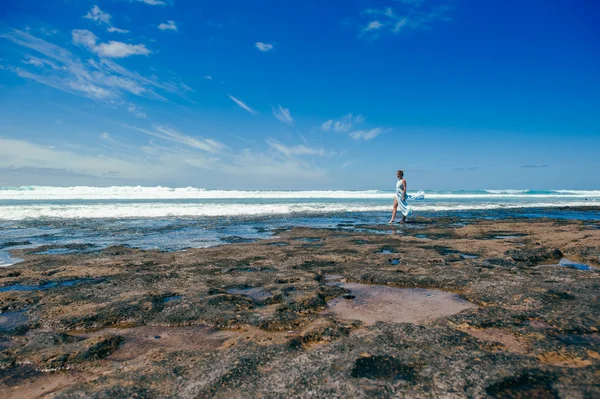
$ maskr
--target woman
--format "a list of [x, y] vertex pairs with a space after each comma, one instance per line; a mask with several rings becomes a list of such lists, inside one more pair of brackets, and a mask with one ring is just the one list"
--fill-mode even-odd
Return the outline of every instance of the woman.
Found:
[[406, 217], [412, 215], [412, 209], [406, 204], [407, 194], [406, 195], [407, 187], [406, 181], [404, 178], [404, 173], [402, 170], [398, 170], [396, 173], [398, 180], [396, 184], [396, 192], [394, 200], [393, 211], [391, 219], [387, 224], [391, 224], [394, 222], [397, 212], [399, 205], [402, 215], [402, 223], [406, 223]]

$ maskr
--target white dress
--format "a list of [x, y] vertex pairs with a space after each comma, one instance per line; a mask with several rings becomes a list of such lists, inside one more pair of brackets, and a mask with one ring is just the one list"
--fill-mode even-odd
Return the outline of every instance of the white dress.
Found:
[[[402, 198], [404, 190], [403, 180], [399, 179], [398, 180], [396, 184], [396, 196], [398, 203], [398, 208], [401, 213], [406, 217], [407, 217], [411, 216], [412, 212], [412, 207], [408, 206], [406, 202], [407, 201], [402, 201]], [[408, 197], [410, 196], [406, 195], [406, 199], [410, 198]]]

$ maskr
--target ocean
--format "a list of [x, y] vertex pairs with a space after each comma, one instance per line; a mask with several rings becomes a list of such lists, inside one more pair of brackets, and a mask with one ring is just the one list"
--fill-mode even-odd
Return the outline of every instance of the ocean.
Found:
[[[364, 225], [384, 224], [389, 220], [394, 191], [367, 190], [361, 191], [250, 191], [155, 187], [65, 187], [28, 186], [24, 187], [0, 187], [0, 266], [12, 265], [19, 260], [12, 258], [8, 249], [33, 248], [44, 245], [52, 246], [44, 253], [64, 253], [94, 251], [113, 245], [125, 245], [145, 249], [153, 248], [168, 251], [197, 247], [207, 247], [226, 243], [251, 241], [272, 237], [277, 230], [298, 226], [350, 229], [361, 229]], [[600, 220], [600, 211], [583, 211], [583, 207], [600, 206], [600, 190], [499, 190], [445, 191], [425, 190], [425, 199], [411, 202], [415, 216], [455, 216], [466, 219], [476, 217], [494, 218], [521, 217], [543, 217], [594, 220]]]

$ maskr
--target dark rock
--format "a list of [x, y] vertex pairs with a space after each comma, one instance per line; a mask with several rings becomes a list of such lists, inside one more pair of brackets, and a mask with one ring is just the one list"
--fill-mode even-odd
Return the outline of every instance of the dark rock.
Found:
[[526, 399], [530, 398], [547, 399], [557, 399], [560, 397], [558, 393], [552, 386], [554, 380], [551, 376], [535, 371], [528, 371], [516, 376], [508, 377], [497, 383], [487, 387], [486, 390], [487, 394], [494, 398], [503, 399]]
[[381, 379], [388, 380], [400, 380], [413, 381], [415, 378], [415, 372], [414, 368], [401, 362], [401, 361], [393, 357], [385, 355], [374, 355], [376, 356], [360, 357], [357, 359], [351, 372], [351, 376], [355, 378]]
[[558, 262], [563, 256], [562, 252], [558, 249], [551, 250], [543, 247], [533, 249], [531, 248], [515, 249], [504, 252], [505, 254], [515, 261], [530, 266], [534, 266], [546, 262]]

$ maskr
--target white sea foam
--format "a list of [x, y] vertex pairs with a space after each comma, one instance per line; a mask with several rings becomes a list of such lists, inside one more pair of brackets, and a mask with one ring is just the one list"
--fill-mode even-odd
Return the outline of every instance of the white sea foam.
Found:
[[[157, 203], [132, 203], [48, 205], [43, 204], [0, 206], [0, 220], [18, 220], [48, 218], [69, 219], [142, 218], [181, 217], [215, 217], [252, 216], [273, 216], [321, 214], [343, 212], [386, 212], [390, 210], [390, 205], [367, 203], [327, 203], [263, 204], [232, 203], [226, 204], [176, 204], [155, 202]], [[599, 204], [595, 201], [566, 201], [561, 203], [549, 202], [513, 203], [426, 203], [416, 202], [412, 205], [415, 211], [443, 211], [482, 210], [528, 208], [547, 208], [561, 206], [569, 206], [574, 207]]]
[[[206, 199], [385, 199], [393, 197], [393, 191], [368, 190], [360, 191], [336, 190], [280, 191], [211, 190], [191, 187], [183, 188], [128, 186], [96, 187], [81, 186], [67, 187], [33, 186], [27, 186], [18, 188], [0, 187], [0, 200], [129, 200]], [[577, 198], [600, 198], [600, 190], [562, 190], [538, 192], [526, 190], [477, 190], [475, 191], [425, 191], [425, 198], [430, 199], [520, 199], [545, 199], [570, 197]]]
[[517, 190], [509, 189], [505, 189], [503, 190], [483, 190], [486, 192], [490, 194], [524, 194], [529, 192], [531, 190]]

